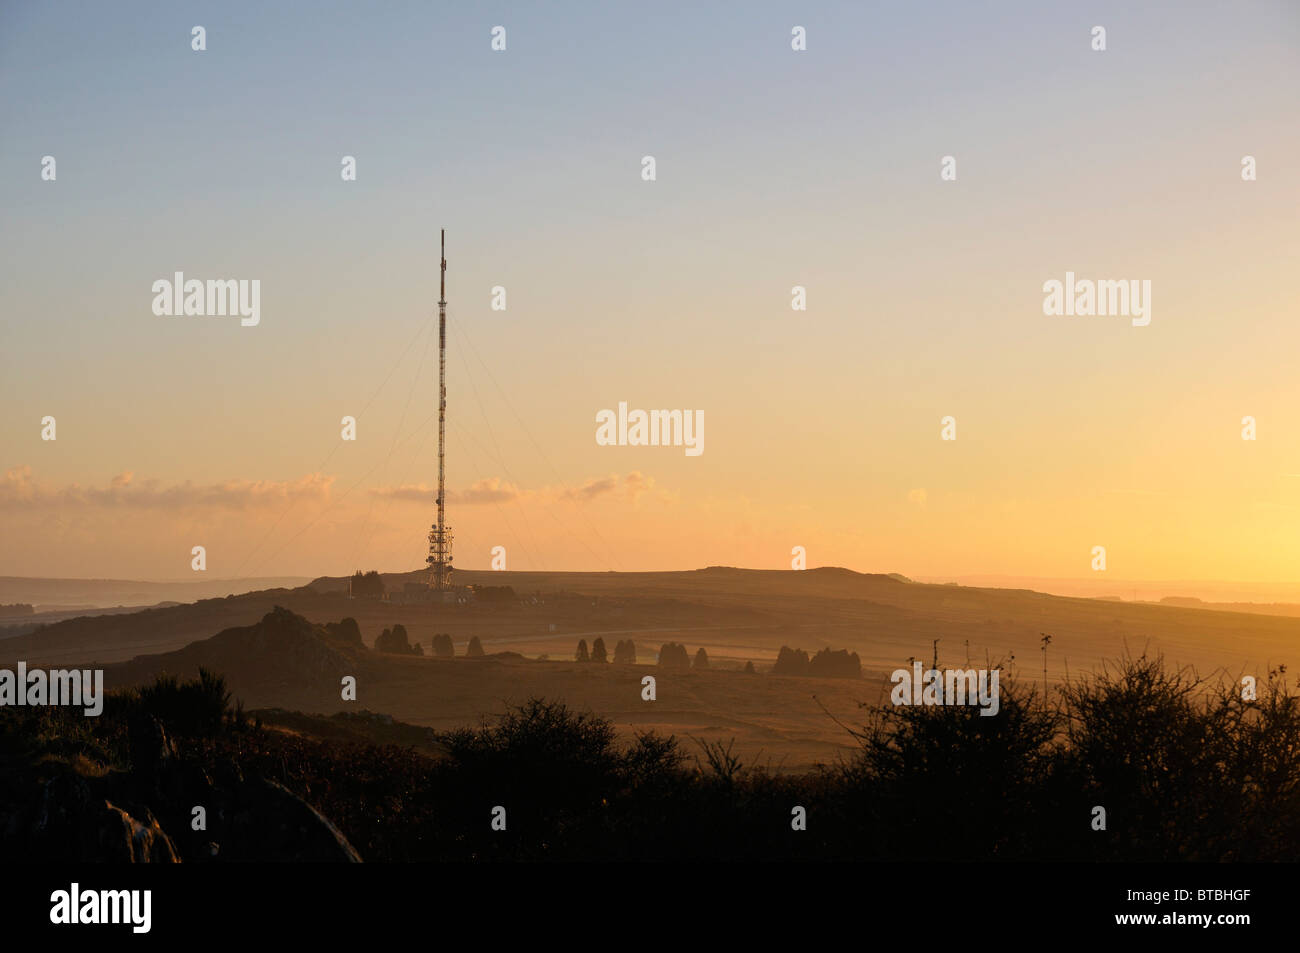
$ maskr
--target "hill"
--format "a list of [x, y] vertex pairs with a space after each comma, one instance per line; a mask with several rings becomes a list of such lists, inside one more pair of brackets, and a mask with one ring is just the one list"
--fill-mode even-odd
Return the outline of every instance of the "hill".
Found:
[[[1042, 632], [1054, 636], [1048, 662], [1049, 678], [1063, 678], [1067, 658], [1071, 669], [1087, 669], [1127, 651], [1160, 650], [1177, 662], [1205, 669], [1253, 667], [1287, 661], [1300, 641], [1300, 622], [1293, 618], [1172, 605], [1119, 603], [1014, 590], [913, 583], [840, 569], [767, 571], [718, 568], [668, 573], [552, 573], [466, 572], [457, 575], [462, 584], [511, 586], [519, 598], [512, 604], [464, 606], [406, 606], [346, 598], [346, 578], [323, 577], [302, 588], [270, 590], [112, 616], [69, 619], [0, 643], [0, 661], [57, 662], [124, 661], [138, 654], [172, 651], [224, 629], [253, 624], [278, 604], [318, 623], [354, 616], [368, 645], [385, 628], [400, 622], [429, 652], [434, 633], [449, 632], [460, 651], [476, 635], [487, 650], [569, 658], [578, 638], [633, 639], [644, 649], [672, 640], [703, 648], [721, 664], [771, 663], [782, 644], [810, 651], [842, 648], [859, 653], [865, 669], [891, 670], [910, 657], [929, 659], [936, 650], [947, 661], [1011, 658], [1038, 668]], [[390, 590], [419, 577], [414, 573], [383, 576]]]
[[[751, 675], [735, 670], [665, 672], [652, 664], [622, 665], [528, 660], [512, 653], [449, 659], [384, 654], [345, 639], [278, 606], [254, 625], [232, 628], [173, 652], [144, 656], [105, 667], [105, 686], [112, 691], [149, 685], [160, 673], [190, 680], [203, 668], [223, 674], [234, 697], [248, 709], [279, 709], [345, 718], [328, 722], [339, 737], [365, 729], [372, 743], [401, 743], [427, 748], [430, 738], [411, 734], [382, 737], [372, 725], [351, 721], [362, 708], [385, 713], [380, 717], [424, 728], [450, 730], [476, 723], [508, 706], [543, 696], [608, 717], [626, 740], [647, 729], [684, 736], [737, 740], [739, 750], [791, 771], [831, 762], [850, 748], [849, 738], [826, 712], [851, 717], [862, 699], [881, 697], [881, 685], [860, 680]], [[269, 715], [270, 722], [319, 736], [323, 720], [295, 715]], [[642, 699], [642, 677], [653, 673], [659, 681], [658, 698], [650, 704]], [[340, 682], [345, 675], [356, 678], [356, 701], [343, 700]]]
[[72, 608], [86, 609], [119, 606], [148, 606], [163, 602], [189, 602], [205, 598], [222, 598], [228, 595], [274, 588], [301, 586], [309, 580], [301, 577], [267, 577], [232, 579], [196, 579], [157, 581], [0, 576], [0, 603], [26, 602], [36, 605], [38, 610], [55, 611]]
[[[200, 664], [225, 673], [245, 705], [328, 714], [364, 707], [422, 727], [450, 729], [530, 696], [556, 698], [609, 716], [624, 734], [649, 727], [716, 738], [735, 736], [747, 752], [803, 765], [835, 758], [847, 740], [822, 705], [842, 720], [862, 701], [876, 698], [883, 678], [912, 658], [983, 667], [999, 662], [1041, 680], [1043, 633], [1053, 636], [1046, 658], [1049, 681], [1096, 670], [1105, 659], [1163, 652], [1170, 664], [1264, 676], [1270, 666], [1295, 661], [1300, 619], [1191, 607], [1052, 596], [1029, 591], [926, 584], [835, 568], [777, 572], [714, 567], [690, 572], [640, 573], [460, 572], [461, 584], [512, 587], [515, 600], [459, 606], [402, 605], [346, 597], [346, 578], [323, 577], [302, 588], [265, 591], [125, 614], [67, 620], [0, 643], [0, 664], [24, 660], [31, 665], [107, 663], [112, 684], [138, 683], [163, 669], [192, 677]], [[363, 646], [302, 645], [267, 654], [252, 632], [278, 606], [318, 626], [352, 616], [359, 625]], [[845, 650], [861, 657], [863, 682], [814, 685], [801, 678], [760, 676], [757, 683], [740, 672], [747, 662], [768, 671], [783, 645], [809, 653]], [[711, 670], [684, 672], [663, 683], [654, 706], [640, 701], [640, 681], [660, 646], [671, 641], [707, 651]], [[571, 661], [578, 640], [600, 637], [611, 652], [620, 640], [634, 641], [640, 666], [590, 666]], [[384, 656], [365, 650], [383, 630], [400, 622], [427, 657]], [[449, 633], [459, 657], [475, 637], [490, 657], [449, 662], [428, 657], [437, 633]], [[358, 677], [358, 701], [344, 704], [338, 694], [343, 673]], [[394, 590], [418, 575], [386, 574], [383, 582]]]

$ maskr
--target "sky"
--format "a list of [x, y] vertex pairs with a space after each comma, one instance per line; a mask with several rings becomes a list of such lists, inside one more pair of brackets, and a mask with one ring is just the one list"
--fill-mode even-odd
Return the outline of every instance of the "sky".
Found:
[[[448, 231], [448, 511], [458, 567], [485, 570], [501, 545], [509, 569], [642, 570], [727, 565], [789, 569], [797, 545], [809, 564], [929, 576], [1095, 577], [1095, 547], [1105, 547], [1107, 577], [1289, 584], [1300, 576], [1300, 419], [1297, 415], [1300, 6], [1260, 0], [1238, 3], [560, 3], [0, 3], [0, 575], [176, 579], [192, 577], [192, 547], [203, 545], [210, 576], [315, 575], [422, 567], [436, 484], [438, 233]], [[596, 414], [627, 406], [702, 411], [705, 450], [597, 444]], [[189, 278], [259, 280], [261, 318], [154, 314], [152, 283], [181, 271]], [[1082, 277], [1151, 281], [1151, 317], [1044, 315], [1044, 282]], [[341, 440], [343, 416], [357, 417], [357, 440]], [[807, 310], [791, 309], [793, 287], [806, 287]], [[806, 28], [806, 51], [790, 48], [793, 27]], [[342, 179], [343, 156], [356, 157], [356, 181]], [[941, 179], [942, 157], [955, 157], [956, 179]], [[1255, 157], [1257, 180], [1242, 181], [1245, 155]], [[44, 416], [56, 418], [56, 440], [42, 440]], [[1256, 440], [1242, 440], [1244, 416], [1256, 418]], [[206, 50], [191, 49], [193, 26], [204, 27]], [[505, 27], [506, 49], [492, 50], [493, 27]], [[506, 310], [492, 309], [493, 288], [506, 288]]]

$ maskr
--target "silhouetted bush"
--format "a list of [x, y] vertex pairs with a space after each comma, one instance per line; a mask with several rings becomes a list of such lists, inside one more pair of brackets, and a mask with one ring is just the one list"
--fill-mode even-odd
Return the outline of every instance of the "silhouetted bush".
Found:
[[466, 657], [484, 657], [485, 654], [478, 636], [472, 636], [469, 641], [466, 652]]
[[[166, 675], [140, 691], [111, 693], [100, 719], [61, 707], [0, 707], [0, 816], [25, 818], [20, 826], [0, 824], [0, 859], [30, 859], [29, 845], [58, 790], [48, 779], [75, 759], [109, 773], [105, 789], [130, 790], [133, 803], [152, 810], [164, 826], [184, 833], [191, 806], [224, 777], [273, 778], [336, 823], [365, 860], [603, 859], [868, 860], [1278, 861], [1300, 856], [1300, 697], [1288, 690], [1282, 668], [1270, 673], [1255, 699], [1243, 699], [1238, 682], [1209, 683], [1143, 656], [1053, 689], [1050, 697], [1000, 671], [998, 713], [984, 716], [977, 705], [896, 705], [885, 695], [865, 708], [864, 724], [850, 732], [857, 751], [838, 765], [795, 775], [775, 775], [748, 762], [726, 739], [702, 739], [689, 767], [675, 738], [647, 734], [618, 746], [612, 721], [535, 698], [488, 723], [429, 737], [438, 755], [390, 745], [351, 745], [260, 728], [225, 717], [230, 695], [220, 677], [204, 671], [190, 683]], [[507, 830], [492, 831], [488, 813], [496, 805], [508, 810]], [[682, 666], [688, 661], [684, 647], [669, 642], [661, 656]], [[808, 810], [807, 831], [790, 831], [793, 805]], [[1106, 808], [1106, 829], [1092, 828], [1096, 806]], [[155, 719], [177, 745], [173, 760]]]
[[615, 647], [613, 660], [615, 663], [632, 664], [636, 663], [636, 650], [633, 640], [620, 640]]
[[535, 698], [509, 710], [497, 722], [474, 729], [460, 729], [440, 736], [450, 755], [438, 774], [448, 791], [446, 811], [453, 817], [468, 819], [483, 816], [484, 805], [503, 805], [507, 810], [507, 832], [491, 832], [487, 824], [466, 824], [466, 837], [476, 851], [490, 855], [543, 856], [563, 848], [566, 831], [580, 818], [597, 809], [617, 791], [620, 759], [613, 747], [615, 732], [611, 723], [588, 713], [572, 713], [564, 704]]
[[575, 660], [579, 662], [586, 662], [590, 661], [590, 657], [588, 647], [585, 639], [581, 639], [578, 643], [575, 653]]
[[[1261, 853], [1279, 832], [1267, 818], [1290, 817], [1289, 834], [1294, 837], [1300, 798], [1296, 775], [1300, 762], [1300, 727], [1295, 698], [1280, 691], [1279, 679], [1272, 677], [1261, 703], [1244, 703], [1232, 682], [1212, 692], [1189, 670], [1168, 670], [1161, 659], [1144, 656], [1107, 667], [1090, 679], [1069, 684], [1062, 693], [1069, 713], [1068, 746], [1063, 753], [1063, 774], [1079, 786], [1090, 805], [1103, 805], [1107, 813], [1107, 837], [1090, 839], [1094, 855], [1102, 859], [1149, 860], [1215, 860], [1243, 849], [1245, 839], [1253, 840], [1253, 851]], [[1292, 777], [1289, 787], [1276, 784], [1278, 768]]]
[[608, 662], [606, 647], [602, 637], [597, 637], [592, 644], [591, 657], [591, 662], [602, 663]]
[[443, 658], [450, 658], [454, 657], [454, 644], [449, 634], [444, 633], [434, 634], [432, 642], [433, 653], [436, 657]]
[[[966, 859], [1032, 855], [1044, 841], [1038, 836], [1046, 833], [1048, 808], [1042, 796], [1046, 779], [1052, 774], [1056, 756], [1052, 744], [1061, 725], [1056, 711], [1045, 709], [1033, 689], [1002, 678], [998, 714], [985, 717], [977, 705], [896, 705], [886, 702], [870, 710], [868, 722], [858, 735], [862, 753], [844, 769], [849, 803], [872, 823], [871, 849], [888, 856], [891, 850], [938, 859]], [[1076, 819], [1082, 830], [1087, 831], [1086, 812]]]
[[152, 684], [139, 689], [137, 699], [137, 712], [158, 719], [169, 731], [190, 736], [214, 733], [220, 730], [231, 699], [224, 677], [200, 667], [199, 678], [182, 682], [174, 675], [158, 675]]
[[692, 667], [697, 670], [709, 669], [709, 661], [708, 656], [704, 648], [700, 647], [697, 652], [692, 663]]

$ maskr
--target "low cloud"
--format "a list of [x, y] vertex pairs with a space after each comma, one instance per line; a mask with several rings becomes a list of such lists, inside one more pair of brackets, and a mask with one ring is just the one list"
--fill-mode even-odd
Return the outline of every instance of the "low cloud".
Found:
[[[654, 479], [636, 470], [625, 475], [611, 474], [604, 477], [590, 479], [577, 488], [548, 487], [532, 490], [521, 489], [496, 477], [480, 479], [464, 490], [447, 490], [448, 505], [473, 505], [519, 501], [548, 503], [557, 501], [585, 504], [604, 498], [620, 496], [636, 504], [646, 493], [651, 493], [666, 501], [672, 501], [673, 496], [657, 488]], [[436, 499], [436, 486], [421, 483], [375, 488], [369, 492], [377, 498], [411, 502], [430, 503]]]
[[[465, 490], [447, 490], [447, 504], [471, 505], [506, 502], [520, 498], [525, 495], [515, 487], [496, 478], [486, 478], [477, 481]], [[436, 498], [436, 487], [421, 483], [375, 488], [369, 492], [376, 498], [409, 502], [432, 503]]]
[[566, 499], [587, 502], [608, 494], [617, 489], [619, 485], [619, 477], [615, 474], [606, 477], [590, 480], [586, 482], [576, 490], [564, 490], [562, 496]]
[[[110, 478], [104, 485], [55, 484], [35, 478], [31, 466], [19, 466], [6, 471], [0, 479], [0, 509], [116, 510], [147, 509], [162, 511], [205, 507], [247, 510], [299, 501], [329, 502], [335, 477], [315, 473], [290, 481], [229, 480], [208, 485], [190, 482], [166, 484], [156, 479], [138, 479], [133, 471], [124, 471]], [[497, 477], [481, 479], [464, 489], [448, 489], [446, 502], [454, 507], [514, 502], [549, 503], [564, 502], [582, 505], [606, 499], [622, 499], [635, 504], [648, 494], [671, 503], [676, 498], [656, 487], [655, 480], [639, 471], [591, 479], [575, 488], [562, 487], [520, 488]], [[432, 505], [437, 487], [422, 483], [373, 488], [369, 492], [374, 498]]]
[[136, 480], [133, 471], [124, 471], [111, 478], [106, 486], [85, 486], [75, 483], [60, 486], [36, 479], [30, 466], [19, 466], [6, 471], [0, 481], [0, 509], [25, 508], [139, 508], [164, 510], [197, 507], [219, 507], [235, 509], [251, 509], [268, 505], [284, 504], [292, 500], [327, 501], [335, 478], [315, 473], [292, 481], [264, 481], [230, 480], [212, 484], [197, 484], [190, 481], [168, 485], [157, 479]]

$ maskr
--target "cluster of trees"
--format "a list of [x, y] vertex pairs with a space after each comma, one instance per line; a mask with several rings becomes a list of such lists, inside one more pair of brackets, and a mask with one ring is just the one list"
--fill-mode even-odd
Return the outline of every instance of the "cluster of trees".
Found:
[[575, 660], [579, 662], [591, 662], [604, 663], [608, 662], [607, 651], [603, 638], [597, 636], [589, 652], [586, 640], [581, 638], [575, 652]]
[[385, 594], [386, 590], [379, 573], [374, 570], [364, 573], [358, 569], [351, 578], [350, 591], [352, 597], [360, 599], [382, 599]]
[[852, 653], [842, 649], [833, 651], [828, 648], [824, 648], [815, 654], [809, 661], [809, 675], [819, 677], [860, 678], [862, 670], [860, 659], [857, 653]]
[[777, 660], [772, 670], [772, 674], [787, 675], [808, 675], [809, 658], [806, 652], [783, 645], [779, 651]]
[[658, 664], [661, 668], [674, 669], [688, 669], [690, 665], [690, 660], [685, 646], [679, 643], [667, 642], [662, 645], [659, 653]]
[[[606, 645], [602, 637], [597, 637], [589, 649], [585, 639], [580, 640], [575, 651], [575, 660], [581, 662], [589, 662], [605, 663], [609, 661]], [[636, 662], [636, 650], [634, 642], [630, 640], [621, 640], [615, 644], [612, 662], [622, 664], [632, 664]]]
[[[776, 664], [772, 670], [773, 674], [819, 677], [861, 678], [861, 663], [858, 654], [843, 650], [822, 649], [810, 658], [804, 650], [781, 646]], [[658, 655], [658, 664], [661, 668], [706, 670], [711, 666], [706, 649], [700, 647], [692, 658], [683, 644], [674, 642], [663, 643]], [[609, 661], [603, 638], [597, 637], [590, 647], [584, 638], [578, 642], [574, 657], [576, 661], [604, 663]], [[634, 664], [637, 660], [635, 643], [630, 639], [617, 642], [612, 659], [615, 663]], [[754, 674], [756, 670], [751, 660], [744, 667], [744, 673]]]
[[30, 604], [15, 603], [17, 604], [6, 604], [0, 605], [0, 615], [6, 616], [29, 615], [34, 614], [34, 606]]
[[773, 674], [818, 677], [861, 678], [861, 665], [859, 656], [846, 650], [832, 650], [825, 648], [819, 651], [810, 659], [807, 653], [800, 649], [793, 649], [783, 645], [779, 651], [777, 660], [772, 670]]
[[662, 645], [659, 653], [658, 664], [661, 668], [676, 669], [690, 669], [703, 670], [709, 668], [709, 659], [707, 653], [703, 647], [699, 648], [692, 661], [685, 646], [679, 643], [669, 642]]
[[[412, 643], [404, 626], [398, 623], [391, 630], [386, 628], [375, 640], [375, 651], [391, 654], [424, 655], [423, 647], [417, 642]], [[436, 633], [432, 640], [432, 656], [438, 658], [455, 658], [454, 643], [449, 633]], [[361, 635], [355, 619], [347, 618], [338, 623], [327, 624], [327, 630], [356, 642], [361, 643]], [[485, 653], [478, 636], [472, 636], [467, 646], [465, 657], [484, 657]]]
[[418, 643], [410, 643], [407, 631], [403, 625], [397, 624], [391, 629], [385, 628], [375, 641], [375, 651], [391, 654], [418, 655], [423, 656], [422, 646]]
[[[703, 647], [698, 650], [692, 662], [685, 646], [678, 643], [669, 642], [663, 645], [659, 653], [658, 665], [665, 668], [696, 669], [708, 669], [709, 659]], [[604, 663], [608, 662], [607, 650], [603, 638], [597, 637], [589, 648], [585, 639], [580, 639], [574, 655], [575, 661]], [[618, 641], [614, 649], [613, 662], [621, 664], [635, 664], [637, 659], [635, 645], [632, 639]], [[753, 671], [752, 664], [747, 671]]]

